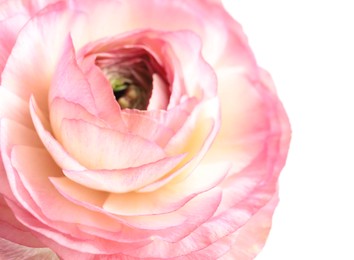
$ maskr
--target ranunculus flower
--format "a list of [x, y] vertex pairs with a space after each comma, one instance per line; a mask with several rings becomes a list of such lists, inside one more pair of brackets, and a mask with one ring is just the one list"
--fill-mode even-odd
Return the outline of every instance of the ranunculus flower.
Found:
[[277, 202], [277, 180], [286, 158], [290, 136], [289, 123], [269, 75], [258, 67], [239, 24], [228, 15], [219, 1], [202, 0], [1, 0], [0, 5], [0, 132], [1, 158], [0, 181], [0, 256], [7, 259], [45, 258], [50, 259], [164, 259], [253, 259], [263, 246], [271, 225], [271, 218]]

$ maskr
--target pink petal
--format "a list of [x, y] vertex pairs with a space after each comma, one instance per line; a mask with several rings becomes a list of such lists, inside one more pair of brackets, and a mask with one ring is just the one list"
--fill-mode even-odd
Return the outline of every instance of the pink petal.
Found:
[[175, 133], [173, 129], [167, 124], [162, 123], [157, 121], [153, 118], [149, 117], [149, 116], [142, 113], [131, 113], [127, 112], [122, 114], [123, 119], [127, 127], [129, 133], [143, 137], [144, 139], [152, 141], [157, 144], [161, 147], [164, 148], [168, 142]]
[[3, 259], [36, 259], [41, 260], [39, 259], [45, 260], [43, 259], [54, 260], [59, 260], [58, 256], [52, 251], [48, 248], [32, 248], [16, 244], [2, 238], [0, 238], [0, 258]]
[[[2, 39], [0, 42], [0, 84], [1, 82], [1, 75], [6, 64], [8, 58], [14, 45], [16, 40], [17, 34], [22, 27], [24, 25], [28, 18], [26, 15], [17, 14], [2, 21], [0, 21], [0, 35], [2, 35]], [[2, 3], [0, 3], [0, 10], [3, 10], [1, 5], [5, 5]]]
[[[53, 82], [49, 94], [49, 100], [50, 106], [55, 99], [60, 98], [83, 107], [89, 113], [120, 129], [124, 129], [120, 115], [120, 108], [114, 97], [112, 89], [107, 79], [105, 79], [102, 72], [98, 71], [98, 68], [93, 64], [92, 64], [83, 68], [89, 71], [83, 72], [75, 60], [75, 51], [71, 39], [67, 38], [63, 55], [59, 62], [53, 78]], [[62, 107], [53, 107], [50, 112], [53, 118], [57, 112], [55, 108], [60, 109]], [[70, 114], [62, 116], [65, 118], [70, 118]], [[64, 113], [62, 111], [58, 113]]]
[[[211, 148], [208, 152], [205, 161], [208, 162], [230, 161], [234, 163], [235, 171], [244, 167], [262, 150], [269, 131], [269, 120], [267, 115], [268, 111], [262, 97], [255, 88], [244, 73], [237, 68], [230, 68], [218, 72], [219, 84], [219, 93], [221, 108], [222, 126]], [[234, 102], [237, 98], [237, 103]]]
[[149, 101], [149, 105], [147, 109], [148, 110], [156, 110], [161, 109], [165, 110], [167, 108], [169, 101], [169, 97], [168, 88], [161, 78], [156, 74], [154, 74], [153, 77], [153, 86], [152, 95]]
[[84, 252], [89, 255], [106, 254], [118, 254], [128, 250], [133, 250], [149, 243], [149, 241], [138, 242], [132, 243], [133, 242], [125, 243], [112, 241], [110, 240], [102, 239], [92, 236], [91, 237], [83, 236], [76, 237], [71, 234], [66, 234], [63, 232], [58, 232], [44, 225], [35, 218], [34, 218], [23, 209], [11, 201], [7, 201], [7, 202], [17, 217], [24, 225], [29, 227], [45, 245], [56, 250], [53, 250], [60, 256], [62, 252], [69, 251], [73, 251], [75, 256], [79, 252]]
[[102, 127], [104, 126], [109, 127], [104, 121], [91, 114], [84, 108], [80, 105], [75, 103], [70, 102], [62, 98], [55, 98], [52, 102], [50, 108], [51, 112], [50, 115], [50, 119], [51, 129], [53, 132], [56, 139], [61, 143], [61, 124], [64, 119], [80, 119], [85, 121]]
[[0, 87], [0, 104], [1, 102], [0, 111], [0, 118], [7, 118], [18, 122], [28, 127], [33, 127], [33, 125], [30, 119], [30, 116], [28, 107], [28, 103], [24, 101], [20, 98], [8, 90], [4, 87]]
[[[44, 126], [49, 126], [49, 122], [47, 122], [45, 118], [41, 117], [41, 112], [34, 98], [31, 98], [30, 103], [30, 110], [33, 123], [40, 138], [43, 144], [57, 164], [63, 169], [78, 170], [82, 170], [85, 168], [69, 155], [61, 145], [57, 141], [52, 135], [49, 129]], [[46, 122], [42, 122], [43, 119]]]
[[278, 199], [277, 195], [273, 195], [275, 196], [262, 208], [243, 226], [233, 234], [233, 243], [231, 244], [231, 248], [228, 253], [221, 258], [221, 260], [234, 259], [253, 259], [259, 252], [263, 247], [266, 240], [271, 227], [272, 218], [276, 205], [277, 207]]
[[158, 161], [165, 157], [164, 151], [157, 145], [138, 136], [134, 136], [129, 134], [124, 134], [110, 129], [98, 127], [80, 120], [65, 119], [62, 123], [62, 143], [66, 150], [70, 154], [83, 165], [90, 169], [105, 169], [107, 170], [125, 168], [140, 166], [149, 163]]
[[[245, 103], [240, 106], [235, 106], [232, 113], [225, 108], [221, 108], [225, 124], [221, 128], [220, 132], [211, 148], [204, 159], [206, 162], [219, 161], [224, 159], [233, 163], [232, 173], [235, 175], [223, 184], [224, 190], [223, 200], [218, 211], [221, 212], [237, 202], [249, 197], [252, 192], [258, 185], [266, 180], [276, 182], [279, 173], [285, 162], [290, 139], [290, 134], [289, 123], [283, 108], [271, 89], [266, 84], [272, 84], [269, 78], [262, 78], [257, 81], [252, 81], [244, 74], [238, 74], [232, 69], [222, 74], [226, 77], [219, 82], [238, 82], [237, 87], [231, 88], [226, 84], [221, 84], [221, 93], [222, 105], [232, 104], [232, 98], [229, 96], [240, 95], [244, 97]], [[229, 129], [235, 129], [235, 131], [229, 131]], [[248, 120], [250, 116], [253, 120]]]
[[[15, 216], [11, 210], [7, 205], [3, 198], [0, 198], [0, 208], [1, 212], [0, 219], [0, 237], [4, 239], [8, 240], [21, 245], [31, 247], [44, 247], [44, 245], [31, 233], [29, 229], [28, 229], [17, 220]], [[1, 251], [1, 245], [0, 248]], [[2, 184], [3, 186], [3, 181]]]
[[[220, 200], [221, 191], [217, 188], [201, 194], [194, 199], [188, 202], [184, 207], [177, 211], [181, 214], [185, 215], [186, 219], [182, 224], [175, 227], [171, 227], [157, 232], [152, 243], [135, 251], [129, 250], [128, 255], [139, 258], [149, 257], [150, 258], [171, 258], [187, 254], [190, 248], [189, 243], [193, 244], [199, 242], [197, 241], [192, 242], [188, 240], [185, 244], [181, 242], [183, 238], [192, 233], [193, 234], [194, 230], [208, 220], [212, 216], [216, 209]], [[153, 218], [140, 217], [142, 221], [151, 219], [152, 223], [155, 223]], [[170, 216], [170, 214], [165, 214], [166, 218]], [[199, 213], [203, 211], [203, 215]], [[169, 219], [164, 220], [168, 221]]]
[[[55, 222], [61, 223], [65, 222], [77, 227], [76, 223], [80, 223], [80, 227], [84, 230], [91, 231], [99, 228], [104, 235], [107, 231], [111, 233], [120, 233], [121, 235], [115, 235], [115, 240], [128, 239], [128, 235], [124, 238], [122, 230], [123, 228], [121, 223], [110, 217], [105, 214], [101, 214], [97, 212], [86, 209], [69, 201], [59, 193], [50, 181], [54, 179], [59, 179], [63, 176], [60, 170], [51, 159], [46, 151], [41, 149], [22, 146], [17, 146], [13, 149], [12, 156], [12, 162], [18, 173], [21, 181], [31, 197], [33, 201], [40, 209], [46, 219], [50, 222], [52, 227], [59, 225]], [[108, 195], [103, 192], [91, 191], [86, 193], [81, 199], [96, 205], [103, 205], [104, 202]], [[65, 226], [61, 228], [64, 233]], [[75, 194], [80, 194], [78, 190]], [[83, 233], [78, 232], [83, 236]]]
[[[144, 126], [143, 122], [147, 120], [149, 121], [158, 122], [162, 126], [167, 127], [172, 130], [174, 134], [183, 126], [190, 115], [194, 110], [195, 106], [200, 102], [195, 98], [188, 98], [181, 103], [174, 107], [166, 111], [164, 110], [148, 110], [144, 111], [140, 110], [126, 110], [122, 111], [122, 115], [128, 128], [133, 133], [137, 132], [141, 132], [141, 130]], [[167, 138], [163, 138], [163, 140], [170, 140]], [[131, 120], [135, 118], [137, 120]]]
[[[7, 119], [2, 119], [1, 122], [1, 133], [3, 140], [6, 140], [7, 145], [8, 149], [9, 149], [13, 148], [11, 147], [18, 144], [27, 145], [35, 147], [43, 147], [43, 146], [34, 129], [26, 127], [27, 126], [22, 125], [15, 121]], [[1, 151], [4, 152], [6, 151]]]
[[113, 193], [106, 200], [103, 208], [109, 212], [120, 215], [151, 215], [167, 213], [179, 209], [189, 201], [199, 194], [207, 191], [219, 184], [228, 172], [228, 167], [224, 165], [208, 165], [199, 167], [189, 176], [183, 180], [176, 180], [178, 177], [167, 185], [153, 192], [147, 193], [127, 193], [123, 194]]
[[63, 2], [59, 2], [49, 6], [40, 12], [28, 22], [20, 32], [12, 49], [11, 54], [8, 58], [5, 68], [2, 75], [2, 80], [1, 84], [9, 90], [27, 102], [31, 94], [34, 95], [36, 98], [40, 107], [46, 112], [47, 110], [48, 91], [53, 73], [58, 59], [61, 52], [65, 37], [71, 27], [75, 32], [75, 26], [71, 26], [74, 20], [70, 20], [70, 15], [65, 15], [67, 5]]
[[155, 162], [136, 167], [127, 168], [119, 170], [98, 170], [96, 171], [92, 170], [74, 171], [64, 170], [64, 174], [70, 179], [87, 187], [97, 190], [121, 193], [133, 191], [153, 182], [172, 171], [177, 164], [181, 161], [184, 156], [167, 157]]
[[79, 11], [83, 15], [82, 28], [85, 32], [84, 37], [80, 42], [86, 43], [89, 42], [104, 38], [108, 36], [116, 35], [121, 32], [127, 31], [125, 27], [129, 24], [127, 20], [123, 25], [122, 22], [122, 15], [128, 16], [129, 15], [122, 10], [123, 3], [119, 1], [113, 0], [101, 0], [99, 6], [95, 0], [76, 0], [72, 3], [74, 9]]
[[[165, 240], [175, 241], [180, 239], [190, 233], [194, 229], [211, 217], [214, 213], [221, 199], [219, 190], [217, 188], [206, 193], [201, 194], [194, 199], [190, 201], [177, 211], [165, 214], [157, 215], [135, 216], [124, 216], [109, 214], [106, 210], [102, 209], [100, 204], [96, 204], [88, 195], [93, 192], [93, 193], [98, 192], [79, 185], [66, 178], [51, 178], [51, 180], [59, 192], [69, 200], [86, 208], [106, 214], [108, 214], [128, 226], [138, 228], [143, 230], [136, 231], [142, 236], [147, 235], [151, 237], [153, 229], [154, 236], [159, 237]], [[197, 214], [203, 210], [204, 214], [200, 215]], [[145, 232], [149, 230], [149, 234]]]
[[187, 155], [180, 165], [180, 169], [176, 170], [173, 174], [169, 175], [156, 182], [141, 189], [140, 192], [149, 192], [155, 190], [164, 185], [176, 176], [184, 172], [187, 174], [192, 171], [205, 154], [210, 146], [218, 131], [220, 122], [219, 121], [218, 107], [219, 107], [218, 99], [214, 98], [204, 102], [193, 110], [193, 113], [175, 136], [169, 142], [166, 147], [166, 152], [172, 154], [177, 153], [186, 153]]
[[[160, 229], [165, 228], [171, 226], [175, 226], [180, 225], [186, 220], [185, 216], [178, 214], [170, 214], [167, 219], [165, 216], [154, 216], [132, 217], [127, 217], [111, 214], [102, 208], [102, 203], [96, 201], [93, 194], [102, 193], [102, 192], [93, 190], [80, 185], [76, 183], [71, 181], [67, 178], [50, 178], [52, 183], [53, 183], [58, 191], [69, 200], [88, 209], [102, 213], [110, 216], [115, 218], [121, 223], [130, 227], [146, 229]], [[143, 235], [145, 231], [141, 231]]]
[[[182, 75], [185, 82], [186, 94], [190, 97], [196, 97], [200, 99], [206, 99], [216, 96], [217, 86], [216, 78], [212, 67], [206, 63], [201, 54], [202, 42], [198, 36], [190, 31], [182, 31], [180, 32], [167, 33], [162, 36], [164, 40], [170, 43], [172, 49], [179, 61], [182, 67]], [[174, 91], [172, 89], [172, 94], [171, 99], [173, 100]]]

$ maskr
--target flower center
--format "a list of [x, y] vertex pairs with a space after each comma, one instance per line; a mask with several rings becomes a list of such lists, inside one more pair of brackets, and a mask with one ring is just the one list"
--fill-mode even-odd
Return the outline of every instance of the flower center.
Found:
[[146, 110], [149, 104], [149, 101], [152, 95], [153, 85], [153, 75], [157, 74], [165, 80], [165, 73], [162, 67], [158, 63], [153, 56], [144, 49], [140, 48], [121, 48], [113, 52], [100, 54], [96, 59], [96, 63], [102, 70], [104, 74], [110, 83], [115, 97], [118, 103], [122, 109], [133, 109]]

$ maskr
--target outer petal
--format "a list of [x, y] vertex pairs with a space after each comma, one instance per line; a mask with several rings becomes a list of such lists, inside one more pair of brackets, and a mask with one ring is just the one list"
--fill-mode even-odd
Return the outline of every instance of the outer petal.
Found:
[[27, 247], [12, 243], [12, 242], [0, 238], [0, 255], [1, 259], [28, 259], [49, 260], [59, 260], [58, 256], [52, 251], [48, 248], [44, 248], [36, 249]]
[[0, 1], [0, 34], [2, 37], [0, 43], [0, 84], [1, 82], [1, 74], [4, 68], [8, 58], [15, 43], [18, 33], [28, 20], [40, 10], [51, 3], [57, 0], [52, 1], [22, 0], [14, 0], [10, 1]]
[[[7, 205], [5, 201], [0, 197], [0, 208], [1, 212], [0, 219], [0, 237], [7, 240], [11, 241], [20, 245], [26, 246], [34, 248], [45, 247], [45, 245], [40, 242], [31, 232], [29, 229], [28, 229], [18, 221], [11, 210]], [[6, 185], [3, 181], [1, 185]], [[0, 245], [0, 250], [2, 248]], [[0, 252], [0, 256], [2, 256], [1, 254]]]
[[262, 208], [243, 226], [233, 234], [233, 240], [229, 252], [223, 256], [220, 260], [237, 259], [253, 259], [259, 252], [263, 247], [268, 236], [271, 227], [272, 219], [273, 214], [278, 202], [278, 197], [276, 193], [271, 200]]
[[[73, 17], [73, 12], [69, 12], [67, 8], [67, 3], [63, 2], [59, 2], [54, 4], [49, 5], [44, 9], [39, 12], [26, 24], [18, 35], [16, 42], [12, 49], [11, 54], [8, 59], [1, 78], [1, 84], [9, 90], [27, 102], [29, 99], [30, 95], [34, 95], [38, 101], [40, 107], [46, 112], [48, 107], [47, 104], [47, 98], [48, 90], [55, 67], [62, 49], [63, 43], [70, 29], [74, 35], [78, 33], [75, 23], [75, 19], [80, 19], [79, 15]], [[35, 62], [36, 66], [32, 66]]]

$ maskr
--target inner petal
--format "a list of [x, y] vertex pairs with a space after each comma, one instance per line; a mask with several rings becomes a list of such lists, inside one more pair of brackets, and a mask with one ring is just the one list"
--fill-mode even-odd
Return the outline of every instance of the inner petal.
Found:
[[[168, 86], [164, 70], [150, 53], [146, 50], [142, 48], [129, 48], [123, 47], [107, 53], [102, 53], [98, 54], [95, 61], [97, 66], [101, 68], [102, 71], [110, 83], [112, 87], [115, 98], [122, 109], [130, 109], [147, 110], [153, 92], [153, 88], [154, 75], [158, 75], [161, 80], [165, 83], [164, 86]], [[169, 96], [168, 91], [162, 91], [163, 95], [160, 99], [165, 103]]]

